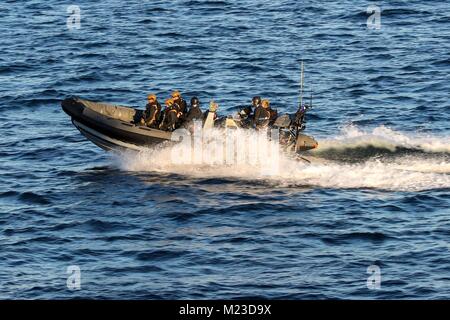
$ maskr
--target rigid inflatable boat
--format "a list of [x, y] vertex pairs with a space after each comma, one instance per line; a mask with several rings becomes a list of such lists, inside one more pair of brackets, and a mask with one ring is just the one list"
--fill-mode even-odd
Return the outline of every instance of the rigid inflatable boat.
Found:
[[[95, 102], [74, 97], [70, 97], [62, 101], [62, 108], [71, 118], [73, 125], [88, 139], [101, 148], [110, 151], [134, 150], [139, 151], [145, 148], [151, 147], [168, 141], [172, 141], [173, 132], [164, 131], [139, 125], [139, 121], [142, 117], [143, 111], [135, 108], [115, 105], [99, 102]], [[284, 146], [285, 150], [292, 151], [299, 154], [304, 151], [316, 148], [318, 144], [314, 139], [301, 133], [304, 128], [303, 124], [296, 123], [292, 120], [294, 116], [284, 115], [277, 118], [271, 127], [280, 130], [280, 144]], [[237, 127], [242, 127], [236, 118], [229, 117], [222, 119], [226, 121], [213, 121], [213, 114], [210, 110], [208, 117], [204, 122], [206, 127], [207, 122], [214, 127], [222, 127], [226, 126]], [[251, 127], [244, 130], [254, 130]]]

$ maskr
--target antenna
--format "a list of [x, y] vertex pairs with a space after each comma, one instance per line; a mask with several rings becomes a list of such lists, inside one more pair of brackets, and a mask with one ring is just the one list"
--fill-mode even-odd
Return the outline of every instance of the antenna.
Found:
[[304, 79], [304, 63], [302, 59], [301, 64], [301, 71], [300, 88], [300, 108], [302, 107], [303, 103], [303, 95]]

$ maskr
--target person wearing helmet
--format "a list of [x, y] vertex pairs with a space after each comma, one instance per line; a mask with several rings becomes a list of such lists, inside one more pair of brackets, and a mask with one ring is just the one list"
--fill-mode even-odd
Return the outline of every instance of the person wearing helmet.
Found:
[[157, 100], [157, 96], [153, 94], [149, 94], [147, 98], [148, 102], [146, 106], [146, 108], [143, 114], [142, 118], [140, 122], [141, 125], [145, 125], [152, 128], [158, 128], [158, 123], [160, 116], [161, 110], [161, 106]]
[[185, 100], [182, 97], [179, 91], [178, 92], [177, 90], [172, 93], [172, 98], [174, 107], [176, 108], [178, 112], [178, 116], [179, 122], [184, 121], [187, 115], [187, 104]]
[[178, 121], [178, 111], [174, 104], [174, 100], [170, 98], [165, 101], [166, 106], [163, 114], [163, 118], [159, 127], [162, 130], [169, 131], [173, 131], [176, 129], [176, 125]]
[[254, 111], [261, 105], [261, 97], [259, 96], [254, 96], [252, 99], [252, 103], [250, 106], [246, 106], [239, 111], [239, 115], [245, 127], [246, 126], [250, 126], [254, 115]]
[[196, 97], [191, 98], [190, 107], [185, 120], [186, 122], [187, 123], [188, 123], [195, 120], [202, 120], [203, 118], [203, 114], [200, 108], [200, 102], [198, 98]]
[[265, 99], [266, 100], [262, 100], [261, 105], [256, 108], [255, 111], [255, 115], [253, 121], [253, 126], [258, 129], [261, 129], [267, 127], [274, 116], [273, 116], [275, 111], [270, 108], [270, 101]]

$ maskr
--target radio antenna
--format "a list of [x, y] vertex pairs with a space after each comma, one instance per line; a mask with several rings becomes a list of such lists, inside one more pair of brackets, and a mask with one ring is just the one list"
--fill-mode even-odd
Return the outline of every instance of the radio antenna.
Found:
[[304, 79], [304, 63], [302, 59], [301, 64], [301, 71], [300, 88], [300, 108], [302, 107], [303, 103], [303, 95]]

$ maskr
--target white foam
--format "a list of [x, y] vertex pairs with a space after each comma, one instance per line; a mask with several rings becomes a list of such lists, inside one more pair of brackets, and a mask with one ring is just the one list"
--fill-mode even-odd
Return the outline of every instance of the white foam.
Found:
[[450, 137], [446, 136], [439, 137], [425, 134], [409, 133], [404, 133], [396, 131], [384, 126], [380, 126], [373, 129], [364, 130], [356, 126], [351, 125], [346, 127], [337, 135], [329, 139], [321, 139], [319, 145], [318, 151], [332, 148], [336, 149], [362, 147], [369, 146], [385, 148], [393, 152], [399, 147], [411, 149], [418, 149], [425, 152], [446, 153], [450, 153]]
[[450, 163], [442, 163], [442, 161], [429, 159], [399, 159], [389, 163], [378, 160], [372, 160], [356, 164], [346, 164], [329, 162], [325, 164], [314, 164], [300, 168], [295, 168], [292, 175], [296, 177], [302, 182], [307, 184], [330, 188], [370, 188], [403, 191], [427, 190], [441, 188], [450, 188]]
[[[361, 163], [345, 163], [329, 161], [314, 161], [310, 164], [289, 158], [282, 153], [279, 157], [278, 173], [266, 175], [261, 164], [251, 165], [242, 164], [226, 165], [176, 165], [171, 161], [172, 149], [167, 147], [146, 150], [136, 154], [129, 154], [121, 156], [118, 162], [121, 169], [129, 171], [144, 171], [167, 172], [196, 177], [224, 177], [249, 180], [260, 179], [279, 186], [300, 186], [304, 185], [328, 188], [371, 188], [398, 191], [413, 191], [446, 188], [450, 188], [450, 161], [448, 156], [404, 156], [380, 160], [370, 159]], [[426, 150], [449, 150], [450, 146], [444, 139], [434, 137], [420, 138], [396, 132], [384, 127], [377, 128], [370, 132], [364, 132], [356, 127], [346, 128], [342, 134], [333, 139], [326, 140], [325, 147], [320, 140], [318, 145], [324, 148], [337, 147], [348, 148], [371, 145], [379, 142], [384, 148], [388, 146], [394, 150], [399, 146], [411, 146], [413, 142], [421, 141], [414, 145]]]

